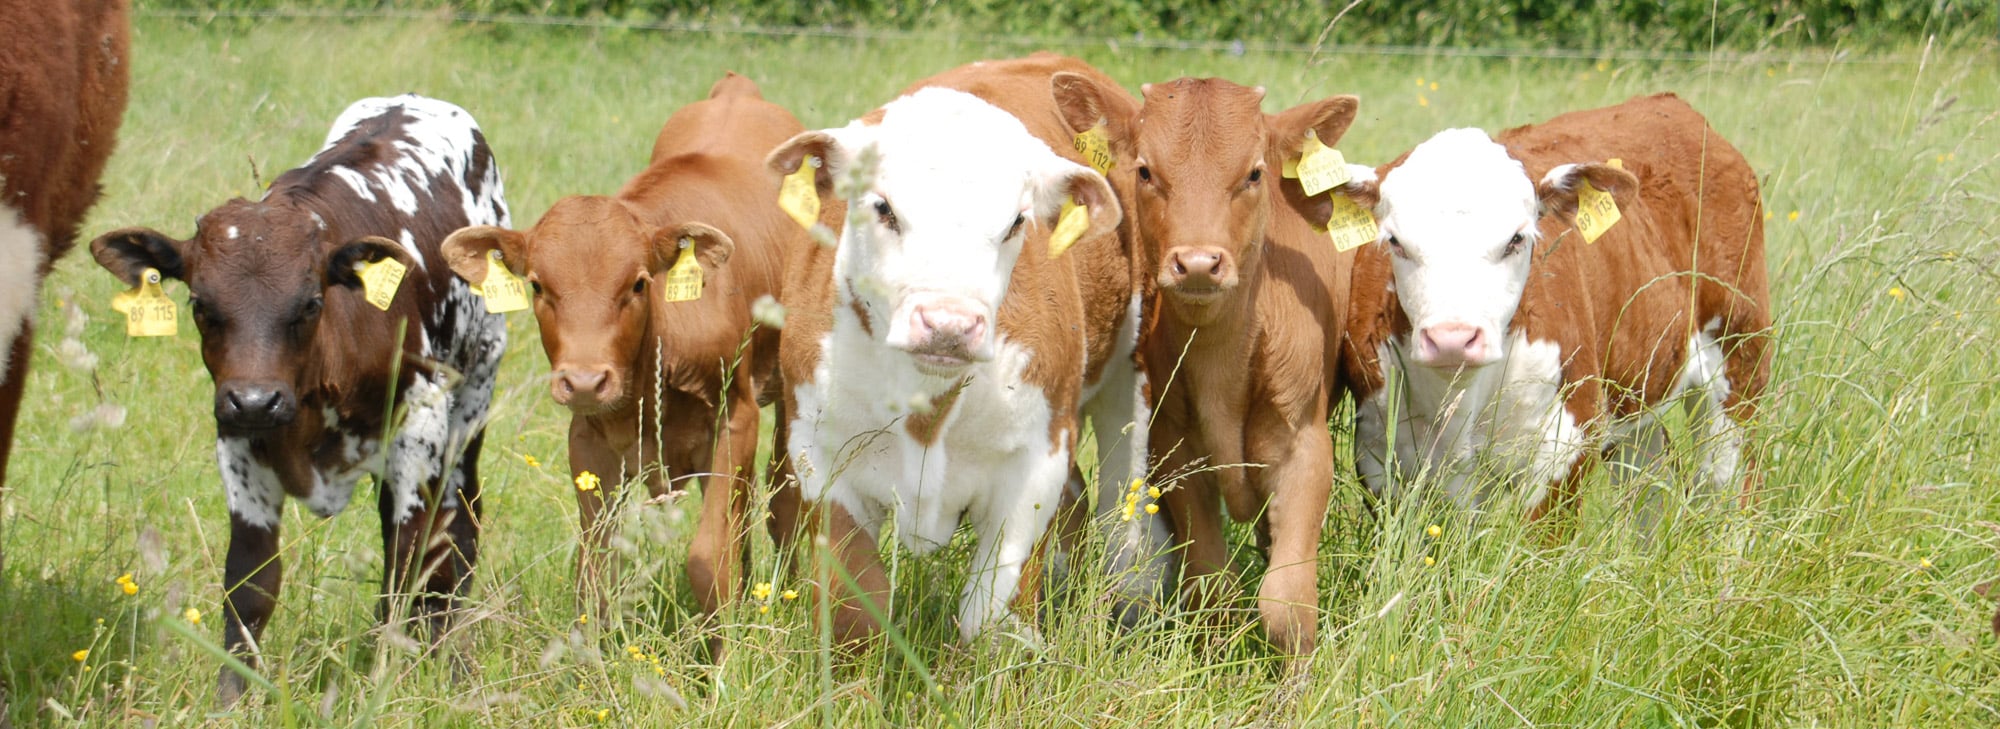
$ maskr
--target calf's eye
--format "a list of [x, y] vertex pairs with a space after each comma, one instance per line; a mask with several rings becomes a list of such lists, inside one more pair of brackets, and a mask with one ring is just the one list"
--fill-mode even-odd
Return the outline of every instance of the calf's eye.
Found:
[[1151, 182], [1153, 177], [1148, 166], [1141, 166], [1137, 168], [1137, 173], [1138, 179], [1144, 182]]
[[1524, 247], [1526, 240], [1523, 234], [1517, 232], [1509, 240], [1503, 250], [1503, 256], [1512, 256], [1520, 252]]
[[1251, 171], [1248, 176], [1247, 183], [1253, 185], [1261, 181], [1262, 173], [1262, 169], [1258, 168]]
[[646, 287], [646, 278], [638, 278], [633, 285], [631, 291], [634, 294], [642, 294]]

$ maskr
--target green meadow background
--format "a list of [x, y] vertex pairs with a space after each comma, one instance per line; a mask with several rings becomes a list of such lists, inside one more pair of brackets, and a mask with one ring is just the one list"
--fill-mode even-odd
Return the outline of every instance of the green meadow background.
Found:
[[[896, 635], [859, 657], [833, 655], [769, 542], [757, 537], [754, 581], [775, 583], [770, 600], [743, 600], [714, 627], [695, 622], [681, 571], [696, 501], [623, 508], [624, 620], [579, 627], [572, 588], [575, 511], [565, 454], [566, 416], [547, 398], [535, 322], [517, 314], [483, 460], [486, 540], [464, 640], [477, 667], [461, 682], [420, 644], [375, 623], [382, 547], [367, 485], [348, 514], [324, 521], [289, 505], [283, 525], [284, 595], [263, 645], [269, 682], [229, 713], [213, 713], [226, 513], [212, 455], [211, 386], [184, 310], [178, 339], [129, 340], [108, 302], [120, 286], [81, 253], [61, 262], [43, 290], [34, 367], [0, 519], [0, 687], [15, 725], [760, 726], [1955, 727], [2000, 725], [2000, 652], [1988, 627], [1995, 604], [1974, 589], [2000, 574], [2000, 172], [2000, 54], [1988, 40], [1868, 51], [1752, 52], [1691, 60], [1482, 58], [1423, 52], [1399, 55], [1146, 50], [1105, 43], [1063, 45], [1127, 84], [1212, 75], [1268, 86], [1267, 111], [1339, 92], [1361, 96], [1362, 116], [1339, 146], [1352, 161], [1382, 162], [1447, 126], [1501, 128], [1662, 90], [1681, 93], [1751, 160], [1763, 180], [1778, 343], [1773, 385], [1755, 435], [1767, 486], [1755, 508], [1694, 498], [1651, 533], [1633, 526], [1631, 487], [1593, 480], [1573, 539], [1548, 547], [1506, 509], [1476, 520], [1417, 501], [1371, 515], [1343, 463], [1321, 553], [1321, 644], [1305, 676], [1288, 678], [1260, 639], [1249, 600], [1221, 616], [1170, 615], [1135, 633], [1112, 628], [1096, 581], [1085, 580], [1041, 622], [1047, 644], [957, 643], [953, 617], [968, 550], [894, 559]], [[841, 125], [916, 79], [960, 63], [1031, 50], [996, 40], [812, 38], [387, 21], [138, 19], [133, 38], [133, 100], [86, 236], [137, 224], [185, 237], [198, 214], [306, 159], [348, 102], [411, 90], [460, 103], [480, 121], [499, 160], [516, 224], [526, 226], [563, 194], [611, 191], [641, 168], [660, 123], [729, 69], [748, 75], [810, 127]], [[1249, 533], [1236, 530], [1241, 572], [1262, 570]], [[1668, 469], [1650, 484], [1685, 494], [1693, 479]], [[700, 648], [713, 630], [732, 647], [718, 666]], [[1329, 424], [1345, 455], [1349, 426]]]

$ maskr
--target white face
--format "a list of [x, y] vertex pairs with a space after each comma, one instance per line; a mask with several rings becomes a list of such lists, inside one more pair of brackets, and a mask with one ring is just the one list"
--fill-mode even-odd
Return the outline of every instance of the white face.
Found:
[[1383, 243], [1390, 247], [1396, 294], [1413, 327], [1408, 355], [1419, 364], [1436, 367], [1482, 366], [1502, 359], [1505, 334], [1520, 302], [1537, 236], [1538, 203], [1535, 187], [1520, 163], [1479, 129], [1458, 129], [1442, 132], [1420, 145], [1381, 181], [1378, 211]]
[[947, 377], [994, 355], [997, 315], [1030, 228], [1059, 208], [1072, 175], [1096, 173], [1056, 156], [1012, 116], [970, 94], [942, 89], [925, 89], [889, 104], [879, 125], [854, 124], [827, 132], [838, 141], [836, 170], [848, 170], [871, 145], [880, 156], [872, 186], [852, 199], [836, 257], [836, 275], [844, 284], [841, 296], [854, 296], [874, 318], [869, 327], [885, 345], [911, 353], [920, 371]]

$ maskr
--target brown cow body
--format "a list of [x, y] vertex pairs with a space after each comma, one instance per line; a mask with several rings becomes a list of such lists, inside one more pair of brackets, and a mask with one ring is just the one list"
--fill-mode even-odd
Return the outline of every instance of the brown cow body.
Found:
[[16, 417], [24, 390], [32, 347], [32, 317], [43, 277], [74, 244], [82, 220], [99, 195], [98, 180], [111, 153], [126, 103], [130, 60], [126, 0], [89, 0], [68, 3], [0, 2], [0, 98], [6, 101], [0, 116], [0, 262], [0, 369], [0, 488], [4, 488]]
[[[1702, 477], [1716, 487], [1750, 489], [1755, 481], [1742, 431], [1768, 378], [1769, 299], [1758, 183], [1747, 161], [1682, 100], [1661, 94], [1508, 130], [1491, 142], [1476, 130], [1449, 130], [1376, 172], [1364, 169], [1347, 191], [1366, 206], [1378, 198], [1384, 244], [1366, 247], [1355, 265], [1347, 376], [1358, 384], [1357, 462], [1371, 490], [1387, 496], [1421, 474], [1442, 482], [1442, 493], [1463, 506], [1479, 508], [1498, 493], [1521, 498], [1533, 519], [1556, 507], [1573, 511], [1578, 481], [1601, 450], [1636, 470], [1648, 469], [1666, 437], [1653, 417], [1661, 406], [1682, 401], [1694, 416]], [[1412, 278], [1446, 258], [1434, 247], [1456, 241], [1519, 269], [1516, 299], [1490, 294], [1476, 275], [1439, 286]], [[1613, 194], [1623, 218], [1592, 244], [1572, 226], [1583, 182]], [[1395, 437], [1397, 473], [1389, 473], [1386, 378], [1404, 382]], [[1479, 221], [1489, 208], [1505, 212], [1489, 224]]]
[[[763, 155], [802, 129], [789, 112], [762, 99], [752, 81], [731, 73], [714, 85], [709, 98], [677, 110], [658, 134], [650, 166], [613, 195], [563, 198], [527, 232], [478, 227], [456, 233], [444, 247], [457, 272], [476, 284], [484, 281], [492, 251], [537, 289], [534, 307], [552, 369], [551, 394], [572, 411], [569, 440], [572, 474], [593, 473], [608, 487], [641, 477], [654, 495], [664, 495], [692, 476], [704, 480], [704, 510], [687, 568], [701, 610], [711, 613], [730, 600], [744, 579], [746, 513], [753, 501], [760, 396], [775, 392], [778, 330], [753, 322], [752, 303], [777, 294], [788, 254], [807, 245], [806, 234], [762, 193], [768, 182]], [[583, 539], [579, 553], [579, 597], [604, 608], [602, 564], [609, 531], [600, 524], [608, 488], [578, 491]], [[699, 299], [665, 302], [662, 279], [686, 245], [692, 245], [705, 281]], [[795, 489], [783, 487], [773, 499], [772, 533], [782, 544], [789, 541], [796, 510]]]
[[[303, 166], [279, 175], [261, 201], [234, 199], [199, 218], [193, 238], [182, 242], [143, 227], [111, 231], [91, 243], [97, 261], [130, 285], [148, 268], [186, 282], [205, 363], [216, 384], [217, 457], [232, 519], [225, 570], [227, 648], [254, 663], [283, 581], [278, 535], [286, 497], [299, 499], [319, 517], [344, 511], [362, 474], [377, 478], [384, 552], [383, 613], [389, 619], [393, 597], [421, 592], [413, 601], [436, 641], [444, 638], [458, 597], [468, 586], [477, 557], [480, 507], [477, 465], [490, 397], [506, 338], [503, 318], [486, 313], [464, 283], [452, 276], [439, 252], [440, 241], [459, 227], [507, 222], [498, 169], [475, 122], [462, 108], [434, 99], [409, 95], [357, 101], [336, 120], [325, 147]], [[357, 266], [386, 259], [408, 268], [385, 312], [364, 299]], [[218, 691], [227, 704], [246, 684], [225, 666]]]
[[[807, 499], [826, 511], [829, 543], [863, 599], [885, 608], [889, 590], [876, 539], [892, 510], [900, 543], [921, 554], [948, 542], [962, 521], [979, 533], [971, 578], [960, 603], [960, 636], [967, 640], [1008, 619], [1009, 602], [1034, 597], [1039, 584], [1029, 559], [1067, 488], [1076, 488], [1072, 459], [1084, 417], [1096, 424], [1106, 483], [1122, 484], [1144, 464], [1139, 372], [1133, 358], [1138, 310], [1115, 192], [1077, 155], [1048, 94], [1049, 77], [1060, 70], [1103, 76], [1077, 60], [1041, 54], [1031, 58], [970, 64], [916, 83], [904, 96], [844, 128], [808, 132], [771, 154], [772, 169], [792, 173], [808, 155], [825, 163], [815, 176], [824, 222], [841, 234], [838, 247], [814, 247], [790, 271], [782, 359], [792, 426], [789, 449]], [[835, 633], [844, 640], [871, 635], [881, 627], [840, 576], [822, 575], [824, 596], [833, 596]], [[1047, 242], [1065, 196], [1088, 206], [1088, 228], [1066, 253], [1052, 257]], [[856, 199], [832, 200], [834, 180], [858, 163], [878, 166], [873, 181]]]
[[[1193, 598], [1210, 603], [1220, 585], [1202, 583], [1229, 570], [1221, 506], [1237, 521], [1255, 521], [1270, 561], [1258, 595], [1266, 632], [1279, 649], [1296, 656], [1312, 652], [1317, 624], [1316, 554], [1332, 481], [1332, 447], [1326, 420], [1344, 391], [1336, 374], [1351, 255], [1342, 254], [1294, 208], [1306, 204], [1298, 181], [1279, 178], [1284, 160], [1296, 160], [1308, 129], [1331, 146], [1354, 120], [1354, 97], [1333, 97], [1270, 116], [1260, 112], [1263, 91], [1215, 79], [1184, 79], [1144, 87], [1144, 104], [1134, 116], [1110, 119], [1107, 125], [1127, 183], [1137, 180], [1130, 215], [1136, 219], [1142, 268], [1155, 286], [1141, 348], [1153, 389], [1152, 449], [1175, 537], [1184, 544], [1183, 577]], [[1096, 115], [1104, 91], [1071, 80], [1057, 83], [1056, 93], [1078, 127]]]

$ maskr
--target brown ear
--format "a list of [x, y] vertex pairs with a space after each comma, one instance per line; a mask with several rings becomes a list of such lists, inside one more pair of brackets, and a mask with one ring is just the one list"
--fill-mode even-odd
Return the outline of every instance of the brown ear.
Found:
[[705, 276], [711, 276], [732, 257], [734, 249], [733, 239], [721, 230], [699, 222], [690, 222], [677, 226], [658, 230], [654, 235], [649, 270], [656, 275], [664, 273], [677, 262], [684, 243], [693, 246], [696, 260], [703, 268]]
[[1577, 211], [1581, 182], [1587, 181], [1593, 188], [1610, 193], [1620, 208], [1627, 208], [1636, 203], [1640, 184], [1638, 178], [1626, 170], [1603, 163], [1590, 162], [1561, 165], [1551, 170], [1537, 185], [1537, 193], [1543, 215], [1553, 214], [1572, 218]]
[[810, 158], [819, 162], [814, 182], [818, 194], [823, 201], [833, 197], [833, 180], [837, 165], [843, 165], [846, 157], [839, 141], [826, 130], [803, 132], [786, 141], [767, 156], [767, 166], [782, 177], [793, 174]]
[[458, 276], [473, 286], [483, 285], [488, 269], [488, 261], [493, 251], [499, 251], [503, 263], [516, 275], [526, 275], [526, 236], [519, 232], [496, 226], [471, 226], [456, 231], [446, 238], [441, 247], [442, 254], [451, 270]]
[[129, 286], [137, 286], [141, 274], [147, 267], [159, 270], [164, 278], [182, 278], [184, 274], [184, 262], [181, 253], [187, 243], [175, 240], [149, 228], [134, 227], [116, 230], [102, 235], [92, 241], [90, 247], [94, 259], [104, 268]]
[[1354, 121], [1358, 110], [1358, 96], [1340, 95], [1299, 105], [1270, 117], [1271, 139], [1266, 162], [1275, 166], [1296, 160], [1301, 156], [1307, 131], [1311, 130], [1320, 142], [1329, 147], [1335, 146]]
[[386, 258], [394, 258], [408, 269], [416, 268], [416, 262], [398, 242], [379, 236], [363, 236], [341, 246], [328, 255], [324, 285], [360, 288], [363, 284], [355, 268], [364, 263], [371, 263]]
[[1103, 176], [1086, 167], [1063, 161], [1063, 169], [1045, 177], [1035, 196], [1034, 218], [1043, 230], [1053, 231], [1058, 222], [1064, 200], [1072, 199], [1088, 208], [1089, 226], [1078, 240], [1087, 240], [1112, 232], [1122, 219], [1122, 209], [1109, 184]]
[[1088, 76], [1073, 72], [1059, 72], [1052, 76], [1050, 82], [1051, 93], [1067, 132], [1073, 136], [1101, 125], [1106, 127], [1106, 134], [1115, 146], [1129, 139], [1131, 120], [1136, 110], [1129, 96], [1120, 89], [1103, 85]]

